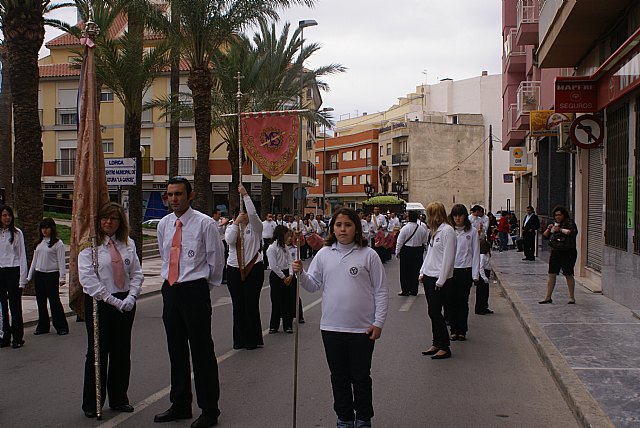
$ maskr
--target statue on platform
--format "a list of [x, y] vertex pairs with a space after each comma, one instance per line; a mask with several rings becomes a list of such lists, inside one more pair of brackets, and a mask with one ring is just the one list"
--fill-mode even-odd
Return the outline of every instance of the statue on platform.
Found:
[[390, 167], [386, 165], [386, 160], [382, 160], [381, 164], [379, 167], [379, 177], [382, 188], [382, 192], [384, 195], [388, 195], [389, 185], [391, 181], [390, 171]]

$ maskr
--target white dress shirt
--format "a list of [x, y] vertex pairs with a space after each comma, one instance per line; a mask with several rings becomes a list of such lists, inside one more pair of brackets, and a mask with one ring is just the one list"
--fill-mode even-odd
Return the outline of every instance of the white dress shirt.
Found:
[[436, 285], [440, 286], [444, 285], [447, 280], [453, 276], [454, 265], [456, 256], [457, 240], [454, 229], [448, 223], [442, 223], [434, 234], [430, 238], [426, 256], [419, 272], [424, 275], [437, 278]]
[[[180, 218], [182, 225], [182, 231], [181, 248], [179, 262], [179, 274], [177, 282], [185, 282], [206, 279], [210, 286], [221, 286], [224, 261], [224, 248], [218, 232], [218, 228], [212, 218], [190, 207]], [[160, 222], [157, 229], [158, 245], [162, 261], [161, 275], [164, 279], [168, 279], [169, 269], [171, 244], [175, 233], [177, 216], [174, 212], [164, 217]]]
[[49, 247], [50, 238], [44, 238], [38, 245], [34, 252], [33, 258], [27, 279], [29, 282], [33, 277], [34, 270], [42, 273], [59, 272], [59, 278], [60, 282], [64, 282], [66, 273], [65, 264], [66, 264], [65, 255], [65, 247], [63, 241], [59, 239], [57, 241], [52, 247]]
[[[286, 248], [279, 246], [277, 240], [271, 244], [266, 251], [270, 269], [275, 274], [280, 278], [285, 279], [286, 275], [281, 271], [285, 270], [290, 269], [292, 262], [289, 251]], [[293, 271], [289, 270], [290, 274]]]
[[482, 217], [471, 214], [468, 217], [472, 225], [472, 228], [475, 229], [481, 238], [484, 238], [489, 228], [489, 220], [488, 216], [484, 215]]
[[419, 247], [427, 244], [428, 236], [428, 231], [416, 223], [412, 222], [409, 222], [400, 230], [397, 241], [395, 254], [399, 254], [401, 249], [403, 245], [407, 245], [409, 247]]
[[480, 252], [478, 231], [472, 227], [465, 232], [464, 227], [456, 227], [455, 229], [457, 240], [456, 258], [455, 259], [454, 268], [472, 268], [472, 278], [474, 281], [479, 280]]
[[320, 324], [321, 330], [355, 333], [365, 333], [371, 325], [382, 328], [386, 320], [389, 298], [385, 270], [376, 252], [371, 247], [359, 247], [354, 244], [346, 245], [335, 243], [330, 247], [323, 247], [314, 258], [307, 272], [300, 273], [300, 285], [308, 291], [313, 292], [322, 289], [322, 314]]
[[387, 229], [389, 232], [393, 232], [396, 227], [399, 228], [400, 228], [400, 221], [397, 217], [393, 217], [388, 220], [388, 224]]
[[274, 235], [274, 232], [277, 225], [275, 221], [271, 220], [272, 221], [266, 220], [262, 222], [263, 227], [262, 234], [262, 239], [273, 239]]
[[[242, 243], [243, 253], [243, 262], [244, 266], [248, 265], [257, 254], [256, 262], [262, 261], [260, 250], [262, 242], [262, 223], [257, 213], [254, 205], [249, 196], [245, 195], [243, 199], [249, 220], [248, 226], [243, 227], [243, 239]], [[236, 246], [238, 232], [238, 224], [234, 223], [228, 226], [225, 235], [225, 239], [229, 246], [229, 255], [227, 261], [228, 266], [239, 268]]]
[[78, 270], [79, 280], [85, 293], [96, 299], [104, 301], [110, 295], [115, 293], [128, 291], [137, 298], [140, 294], [141, 288], [144, 278], [140, 263], [136, 253], [136, 249], [134, 241], [129, 237], [127, 244], [114, 239], [116, 248], [121, 255], [125, 272], [125, 280], [123, 288], [119, 288], [115, 285], [110, 250], [108, 246], [110, 238], [106, 235], [104, 241], [97, 247], [98, 259], [98, 273], [96, 274], [93, 264], [92, 248], [88, 247], [81, 251], [78, 257]]
[[28, 271], [24, 236], [21, 230], [17, 228], [14, 236], [13, 243], [10, 242], [11, 234], [9, 229], [0, 228], [0, 268], [19, 267], [20, 269], [19, 288], [25, 288], [27, 281], [27, 275]]
[[222, 220], [222, 216], [219, 220], [212, 219], [217, 228], [219, 236], [221, 241], [224, 241], [225, 234], [227, 225], [228, 223], [221, 224]]
[[379, 214], [377, 217], [375, 214], [372, 214], [372, 222], [374, 223], [376, 231], [378, 230], [376, 229], [382, 228], [386, 231], [387, 224], [387, 220], [385, 216], [383, 214]]
[[360, 219], [363, 235], [363, 237], [368, 240], [370, 240], [370, 234], [369, 223], [364, 219]]
[[490, 262], [490, 257], [491, 259], [490, 253], [486, 253], [488, 254], [481, 254], [480, 257], [480, 276], [488, 285], [489, 281], [489, 280], [486, 274], [485, 270], [489, 270], [491, 269]]

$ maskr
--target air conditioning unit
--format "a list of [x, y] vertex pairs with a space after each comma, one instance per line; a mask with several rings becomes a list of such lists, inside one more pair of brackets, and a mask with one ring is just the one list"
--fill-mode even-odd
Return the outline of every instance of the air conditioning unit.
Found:
[[557, 137], [558, 145], [557, 152], [571, 153], [575, 153], [577, 148], [572, 144], [570, 136], [570, 132], [571, 122], [562, 122], [556, 127], [557, 131]]

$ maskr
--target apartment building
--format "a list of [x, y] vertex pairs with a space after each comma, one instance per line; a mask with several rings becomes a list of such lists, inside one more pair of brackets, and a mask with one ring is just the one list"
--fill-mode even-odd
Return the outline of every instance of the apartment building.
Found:
[[[45, 209], [70, 211], [73, 187], [75, 152], [77, 146], [76, 113], [79, 72], [70, 65], [80, 50], [79, 39], [65, 34], [51, 40], [45, 45], [51, 53], [39, 61], [40, 74], [39, 105], [41, 118], [44, 159], [43, 168], [43, 188], [45, 196]], [[168, 177], [169, 135], [169, 118], [162, 117], [162, 111], [151, 109], [143, 112], [141, 142], [145, 218], [162, 217], [167, 211], [162, 199]], [[104, 153], [106, 158], [124, 157], [124, 108], [109, 88], [103, 87], [101, 92], [100, 115]], [[231, 179], [231, 169], [227, 157], [227, 149], [220, 135], [214, 132], [211, 141], [212, 152], [209, 159], [210, 180], [214, 206], [226, 211]], [[298, 161], [296, 160], [288, 171], [272, 183], [272, 198], [270, 205], [274, 211], [293, 212], [295, 208], [294, 190], [297, 186]], [[193, 180], [196, 156], [194, 123], [189, 121], [180, 123], [179, 174]], [[316, 186], [316, 165], [312, 162], [315, 139], [315, 124], [305, 121], [303, 125], [303, 187]], [[262, 176], [256, 166], [249, 163], [243, 167], [243, 181], [256, 202], [260, 203], [260, 192]], [[159, 76], [144, 95], [143, 102], [166, 97], [170, 92], [168, 72]], [[315, 109], [319, 108], [322, 102], [318, 87], [308, 88], [304, 96]], [[110, 31], [114, 38], [120, 35], [126, 30], [126, 18], [120, 17]], [[188, 70], [184, 62], [181, 66], [180, 92], [190, 93], [187, 83]], [[145, 38], [149, 47], [157, 36], [150, 35]], [[111, 187], [112, 197], [116, 200], [118, 189]]]
[[[525, 49], [524, 61], [526, 70], [531, 60], [536, 90], [540, 95], [539, 107], [567, 115], [575, 114], [570, 125], [557, 127], [556, 136], [528, 139], [525, 131], [523, 137], [535, 157], [531, 169], [532, 204], [549, 211], [555, 202], [567, 205], [579, 228], [577, 273], [588, 288], [598, 291], [636, 311], [640, 310], [640, 297], [638, 293], [640, 254], [639, 184], [640, 156], [640, 3], [631, 0], [564, 2], [556, 0], [537, 1], [531, 0], [506, 0], [502, 2], [506, 36], [513, 34], [514, 46]], [[574, 130], [586, 120], [591, 120], [588, 135], [600, 137], [588, 138], [585, 144], [580, 133]], [[530, 79], [523, 79], [515, 104], [520, 104], [531, 86]], [[511, 97], [505, 97], [505, 111], [510, 107]], [[507, 80], [511, 81], [510, 70], [507, 64]], [[517, 145], [515, 138], [508, 141]], [[507, 62], [515, 61], [511, 55]]]
[[[508, 173], [508, 152], [502, 150], [498, 143], [501, 135], [501, 76], [483, 73], [479, 76], [457, 81], [445, 79], [434, 85], [420, 85], [411, 93], [399, 98], [397, 103], [385, 111], [376, 113], [364, 113], [360, 116], [339, 121], [336, 128], [336, 137], [358, 135], [368, 130], [378, 130], [377, 152], [378, 160], [376, 167], [384, 160], [391, 169], [392, 185], [389, 191], [395, 195], [399, 187], [403, 190], [401, 195], [405, 200], [425, 202], [439, 200], [449, 206], [455, 203], [462, 203], [467, 205], [479, 203], [494, 210], [506, 208], [514, 199], [513, 184], [504, 181], [504, 175]], [[489, 149], [492, 137], [496, 143], [495, 150]], [[380, 185], [376, 182], [376, 193], [381, 191]], [[362, 186], [359, 191], [364, 194]]]

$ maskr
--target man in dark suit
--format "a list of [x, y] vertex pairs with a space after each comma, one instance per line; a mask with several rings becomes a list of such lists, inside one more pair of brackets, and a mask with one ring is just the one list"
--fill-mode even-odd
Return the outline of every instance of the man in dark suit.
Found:
[[526, 209], [527, 214], [523, 221], [522, 232], [524, 251], [525, 258], [522, 260], [535, 261], [535, 256], [536, 232], [539, 228], [540, 224], [538, 216], [536, 215], [532, 206], [528, 206]]

